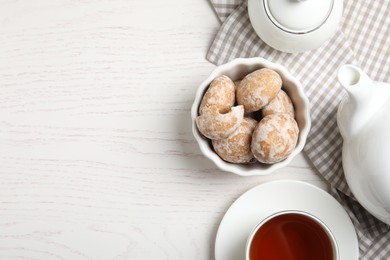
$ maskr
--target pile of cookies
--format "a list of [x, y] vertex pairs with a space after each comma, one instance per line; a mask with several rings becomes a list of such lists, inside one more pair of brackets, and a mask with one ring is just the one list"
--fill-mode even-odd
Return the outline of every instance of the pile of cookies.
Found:
[[[214, 150], [223, 160], [233, 163], [249, 163], [257, 161], [267, 164], [277, 163], [287, 158], [295, 148], [298, 140], [299, 129], [294, 117], [294, 108], [291, 99], [282, 89], [282, 79], [276, 71], [266, 68], [262, 68], [247, 75], [240, 81], [235, 83], [228, 77], [223, 75], [214, 79], [203, 96], [199, 109], [199, 116], [195, 119], [198, 130], [206, 137], [211, 140]], [[256, 120], [258, 114], [262, 114], [260, 118]]]

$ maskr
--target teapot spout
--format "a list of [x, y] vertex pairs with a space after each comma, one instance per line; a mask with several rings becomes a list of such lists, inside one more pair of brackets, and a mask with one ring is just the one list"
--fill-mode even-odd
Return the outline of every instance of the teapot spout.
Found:
[[348, 64], [340, 67], [338, 71], [338, 80], [348, 94], [343, 100], [339, 107], [337, 118], [337, 121], [340, 132], [344, 139], [350, 139], [358, 133], [368, 119], [366, 119], [370, 115], [367, 115], [366, 103], [369, 102], [371, 91], [370, 86], [372, 83], [369, 77], [359, 68], [353, 65]]
[[340, 105], [337, 117], [337, 120], [340, 132], [344, 139], [349, 139], [356, 135], [368, 122], [371, 118], [387, 101], [390, 95], [390, 88], [384, 87], [374, 83], [361, 69], [353, 65], [348, 64], [340, 67], [338, 71], [338, 80], [347, 92], [347, 96]]
[[337, 77], [341, 85], [349, 92], [350, 88], [356, 85], [361, 82], [363, 77], [364, 82], [365, 81], [370, 79], [367, 76], [362, 70], [357, 67], [353, 65], [348, 64], [340, 67]]
[[353, 65], [347, 64], [348, 65], [344, 65], [339, 69], [338, 74], [338, 79], [340, 83], [344, 88], [347, 92], [353, 96], [355, 96], [354, 91], [355, 93], [354, 88], [358, 87], [363, 84], [371, 84], [371, 79], [359, 68]]

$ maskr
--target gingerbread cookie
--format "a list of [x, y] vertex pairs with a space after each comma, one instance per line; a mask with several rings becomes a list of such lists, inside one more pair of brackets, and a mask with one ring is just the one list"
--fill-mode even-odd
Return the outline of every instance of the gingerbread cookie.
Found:
[[276, 114], [272, 114], [265, 117], [259, 122], [253, 133], [251, 147], [254, 157], [259, 161], [263, 163], [270, 164], [282, 161], [288, 157], [296, 146], [299, 130], [296, 121], [289, 115], [285, 113], [278, 113]]
[[220, 113], [227, 113], [231, 108], [234, 104], [235, 100], [235, 85], [233, 81], [229, 77], [222, 75], [213, 80], [203, 97], [199, 109], [199, 114], [202, 114], [204, 109], [211, 106], [215, 106], [218, 108]]
[[263, 117], [267, 116], [268, 115], [278, 113], [286, 113], [293, 117], [294, 118], [295, 117], [293, 104], [290, 98], [286, 93], [286, 92], [281, 89], [273, 100], [270, 101], [267, 105], [263, 107], [262, 112]]
[[269, 103], [278, 93], [282, 86], [282, 79], [278, 73], [270, 69], [266, 68], [262, 68], [251, 73], [245, 76], [238, 87], [236, 93], [237, 103], [244, 106], [246, 113], [253, 112], [259, 110]]
[[253, 161], [254, 158], [251, 149], [251, 144], [252, 134], [257, 124], [257, 121], [251, 118], [245, 117], [241, 124], [228, 138], [219, 140], [212, 140], [212, 142], [215, 152], [224, 160], [228, 162], [235, 163], [247, 163]]
[[227, 138], [238, 128], [243, 120], [244, 116], [244, 110], [243, 106], [232, 107], [228, 113], [222, 114], [219, 112], [219, 108], [216, 106], [205, 106], [202, 114], [196, 118], [196, 123], [199, 131], [206, 137], [210, 139], [215, 140]]

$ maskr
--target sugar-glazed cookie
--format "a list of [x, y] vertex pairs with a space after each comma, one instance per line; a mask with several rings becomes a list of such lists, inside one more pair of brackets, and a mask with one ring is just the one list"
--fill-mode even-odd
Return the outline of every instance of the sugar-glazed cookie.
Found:
[[262, 113], [263, 117], [264, 117], [271, 114], [280, 113], [286, 113], [293, 117], [294, 118], [295, 117], [293, 104], [290, 98], [287, 94], [286, 92], [281, 89], [273, 100], [270, 101], [267, 105], [262, 108]]
[[240, 125], [243, 120], [244, 116], [244, 110], [243, 106], [232, 107], [230, 111], [224, 114], [220, 114], [218, 106], [208, 106], [203, 109], [202, 114], [196, 118], [196, 123], [199, 131], [206, 137], [214, 140], [228, 138]]
[[202, 114], [205, 107], [216, 106], [219, 110], [220, 113], [227, 113], [235, 103], [235, 85], [233, 81], [228, 77], [223, 75], [214, 79], [208, 88], [203, 97], [199, 109], [199, 114]]
[[278, 113], [276, 114], [272, 114], [265, 117], [259, 122], [253, 133], [251, 147], [254, 156], [259, 162], [270, 164], [282, 161], [288, 157], [294, 149], [297, 143], [299, 130], [296, 121], [289, 115], [285, 113]]
[[262, 68], [251, 73], [245, 76], [238, 87], [236, 93], [237, 103], [244, 106], [246, 113], [253, 112], [259, 110], [269, 103], [278, 93], [282, 86], [282, 79], [278, 73], [270, 69], [266, 68]]
[[235, 163], [247, 163], [252, 162], [254, 158], [251, 149], [251, 140], [253, 131], [257, 125], [257, 121], [249, 117], [245, 117], [241, 124], [228, 138], [219, 140], [212, 140], [212, 142], [215, 152], [224, 160], [228, 162]]

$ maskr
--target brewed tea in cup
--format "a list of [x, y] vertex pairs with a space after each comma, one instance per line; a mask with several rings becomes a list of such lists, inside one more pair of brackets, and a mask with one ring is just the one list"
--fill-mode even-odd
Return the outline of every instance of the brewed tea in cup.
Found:
[[268, 217], [258, 224], [251, 233], [248, 239], [246, 249], [246, 259], [249, 260], [313, 260], [339, 260], [337, 244], [333, 235], [327, 226], [320, 220], [316, 217], [308, 213], [301, 211], [282, 211]]

